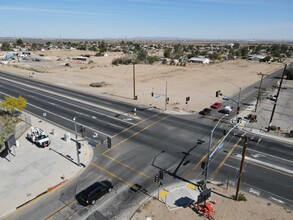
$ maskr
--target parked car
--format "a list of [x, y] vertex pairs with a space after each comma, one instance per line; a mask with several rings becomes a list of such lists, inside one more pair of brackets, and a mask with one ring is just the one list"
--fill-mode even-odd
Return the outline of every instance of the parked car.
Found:
[[232, 113], [232, 107], [230, 106], [225, 106], [223, 110], [224, 113], [229, 114], [231, 111]]
[[277, 95], [272, 96], [274, 95], [272, 95], [268, 98], [272, 101], [276, 101], [277, 99]]
[[223, 105], [219, 102], [214, 103], [212, 106], [211, 104], [211, 108], [217, 109], [221, 107]]
[[204, 108], [203, 110], [198, 113], [202, 115], [206, 115], [210, 113], [211, 113], [212, 109], [208, 108]]
[[81, 204], [85, 206], [90, 205], [94, 205], [98, 199], [99, 199], [109, 192], [113, 189], [113, 186], [111, 182], [107, 180], [105, 180], [101, 182], [96, 182], [85, 189], [79, 193], [75, 196], [76, 200]]

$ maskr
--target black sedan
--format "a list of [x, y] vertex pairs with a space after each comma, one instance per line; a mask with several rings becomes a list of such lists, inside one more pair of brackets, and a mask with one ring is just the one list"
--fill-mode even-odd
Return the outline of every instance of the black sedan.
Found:
[[85, 206], [90, 205], [94, 205], [96, 201], [97, 200], [102, 197], [107, 193], [111, 192], [113, 186], [111, 182], [107, 180], [105, 180], [101, 182], [96, 182], [85, 189], [79, 193], [75, 196], [76, 200], [81, 204]]
[[207, 114], [211, 113], [212, 109], [208, 108], [206, 108], [204, 109], [198, 113], [202, 115], [207, 115]]

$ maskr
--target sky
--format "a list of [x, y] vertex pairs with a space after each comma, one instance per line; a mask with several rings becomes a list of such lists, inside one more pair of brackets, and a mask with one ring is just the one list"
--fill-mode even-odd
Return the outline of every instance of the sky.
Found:
[[0, 37], [60, 38], [71, 38], [96, 39], [115, 38], [124, 39], [138, 37], [160, 37], [220, 40], [232, 39], [237, 40], [293, 40], [293, 0], [0, 0]]

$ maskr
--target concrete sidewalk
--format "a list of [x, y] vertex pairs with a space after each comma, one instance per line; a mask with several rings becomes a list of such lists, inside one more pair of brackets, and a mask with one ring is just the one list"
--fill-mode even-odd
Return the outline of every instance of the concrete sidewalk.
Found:
[[[39, 196], [52, 190], [78, 175], [85, 168], [76, 165], [77, 159], [75, 137], [75, 135], [46, 121], [43, 121], [31, 115], [32, 126], [40, 128], [48, 134], [51, 141], [50, 147], [40, 148], [26, 139], [26, 135], [30, 132], [29, 128], [17, 141], [19, 146], [14, 149], [13, 148], [11, 154], [4, 158], [0, 158], [0, 173], [1, 177], [0, 188], [0, 218], [15, 210], [17, 208]], [[80, 162], [86, 166], [91, 162], [93, 155], [93, 150], [85, 141], [81, 149]], [[68, 132], [71, 138], [66, 142], [63, 135], [67, 134]], [[54, 134], [52, 133], [52, 129], [54, 129]], [[73, 158], [71, 160], [67, 158]]]
[[[283, 111], [279, 112], [280, 110], [275, 112], [273, 120], [273, 125], [280, 126], [281, 130], [279, 131], [274, 131], [272, 130], [268, 132], [267, 129], [269, 123], [274, 102], [268, 99], [264, 99], [257, 108], [257, 112], [255, 112], [255, 107], [256, 101], [249, 103], [243, 111], [239, 115], [243, 120], [238, 127], [244, 131], [253, 135], [254, 134], [261, 137], [273, 139], [280, 141], [289, 143], [293, 145], [293, 138], [289, 138], [286, 133], [293, 129], [292, 124], [293, 126], [293, 113], [288, 113], [284, 115]], [[251, 123], [244, 118], [251, 114], [257, 114], [257, 122]], [[283, 100], [283, 103], [278, 101], [277, 109], [284, 109], [288, 112], [287, 106], [284, 106], [284, 102], [285, 104], [287, 100]], [[283, 91], [283, 99], [290, 97], [290, 93], [286, 91], [287, 95]], [[288, 88], [290, 85], [293, 89], [293, 83], [287, 83]], [[235, 122], [235, 118], [231, 123]], [[276, 94], [276, 91], [271, 93]]]

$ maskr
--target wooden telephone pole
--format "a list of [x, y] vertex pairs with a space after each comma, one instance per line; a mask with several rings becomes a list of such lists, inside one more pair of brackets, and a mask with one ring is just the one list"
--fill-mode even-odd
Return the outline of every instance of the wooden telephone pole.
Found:
[[259, 89], [258, 93], [257, 100], [255, 107], [255, 113], [257, 111], [257, 107], [259, 102], [261, 90], [261, 84], [262, 86], [263, 77], [267, 74], [262, 74], [261, 72], [256, 74], [261, 76], [260, 86], [259, 84]]
[[239, 175], [237, 185], [235, 200], [238, 201], [239, 193], [240, 186], [241, 182], [243, 167], [244, 162], [245, 158], [246, 150], [248, 139], [249, 138], [245, 135], [243, 138], [244, 140], [242, 154], [242, 158], [240, 166]]
[[133, 99], [136, 100], [137, 100], [137, 97], [135, 93], [135, 64], [133, 64]]
[[284, 77], [286, 71], [287, 65], [286, 63], [285, 65], [281, 79], [278, 90], [276, 97], [276, 100], [273, 102], [275, 102], [273, 108], [269, 123], [267, 130], [269, 133], [272, 123], [272, 121], [274, 114], [276, 106], [279, 96], [280, 91]]

